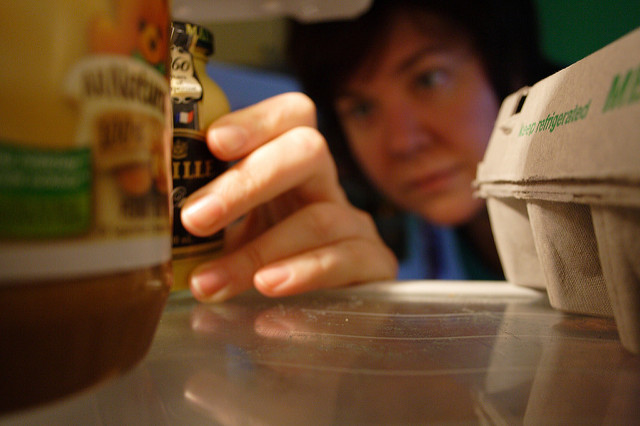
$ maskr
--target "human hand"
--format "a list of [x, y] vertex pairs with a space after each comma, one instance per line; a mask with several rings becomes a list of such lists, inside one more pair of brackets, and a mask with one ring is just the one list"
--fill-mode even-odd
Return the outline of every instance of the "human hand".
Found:
[[229, 170], [190, 196], [182, 209], [181, 220], [188, 231], [199, 236], [210, 235], [225, 227], [225, 255], [198, 266], [190, 278], [191, 293], [200, 301], [219, 301], [227, 299], [252, 287], [269, 296], [285, 296], [322, 288], [342, 286], [367, 281], [395, 278], [398, 263], [390, 250], [383, 243], [370, 216], [350, 205], [339, 183], [335, 164], [324, 139], [316, 128], [315, 106], [309, 98], [299, 93], [288, 93], [271, 98], [250, 107], [224, 116], [211, 125], [207, 134], [207, 144], [215, 156], [226, 161], [237, 161]]

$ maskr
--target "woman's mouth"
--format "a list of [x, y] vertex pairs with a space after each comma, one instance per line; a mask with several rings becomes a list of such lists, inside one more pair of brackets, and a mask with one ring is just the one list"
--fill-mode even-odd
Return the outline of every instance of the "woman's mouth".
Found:
[[415, 191], [427, 194], [432, 194], [445, 191], [453, 186], [455, 178], [459, 173], [460, 169], [458, 166], [453, 166], [422, 175], [409, 181], [408, 185], [409, 191]]

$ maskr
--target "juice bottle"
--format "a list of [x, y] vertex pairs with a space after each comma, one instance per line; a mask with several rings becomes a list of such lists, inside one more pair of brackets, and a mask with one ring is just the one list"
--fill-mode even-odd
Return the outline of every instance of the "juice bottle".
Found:
[[168, 0], [24, 0], [3, 2], [0, 18], [0, 56], [3, 60], [0, 79], [0, 305], [0, 413], [59, 398], [125, 371], [142, 359], [148, 350], [171, 286], [171, 228], [169, 156], [171, 129], [168, 69], [170, 20]]
[[173, 232], [173, 267], [175, 279], [174, 289], [178, 290], [188, 288], [189, 274], [198, 264], [221, 253], [223, 242], [223, 230], [209, 237], [197, 237], [190, 234], [184, 229], [180, 220], [180, 211], [188, 196], [220, 174], [226, 169], [226, 163], [216, 158], [210, 153], [205, 140], [205, 133], [209, 124], [222, 115], [229, 111], [229, 102], [221, 89], [207, 74], [205, 65], [214, 51], [213, 34], [202, 26], [183, 22], [173, 22], [171, 42], [171, 92], [173, 112], [173, 132], [172, 165], [174, 217]]

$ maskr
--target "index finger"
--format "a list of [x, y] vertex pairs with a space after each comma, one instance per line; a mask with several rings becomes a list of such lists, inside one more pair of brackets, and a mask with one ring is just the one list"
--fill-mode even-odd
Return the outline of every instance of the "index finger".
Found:
[[306, 95], [296, 92], [291, 92], [272, 97], [246, 108], [235, 111], [222, 117], [211, 124], [207, 132], [207, 144], [212, 153], [217, 157], [225, 161], [236, 160], [247, 155], [258, 147], [295, 127], [316, 127], [316, 113], [315, 104]]

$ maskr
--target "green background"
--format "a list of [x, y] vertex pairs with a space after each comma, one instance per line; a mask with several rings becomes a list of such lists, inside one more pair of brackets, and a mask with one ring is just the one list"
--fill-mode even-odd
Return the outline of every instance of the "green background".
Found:
[[[540, 21], [541, 39], [543, 50], [551, 60], [567, 65], [579, 60], [636, 28], [640, 28], [640, 0], [613, 0], [609, 1], [587, 0], [537, 0]], [[638, 54], [640, 64], [640, 51]]]

